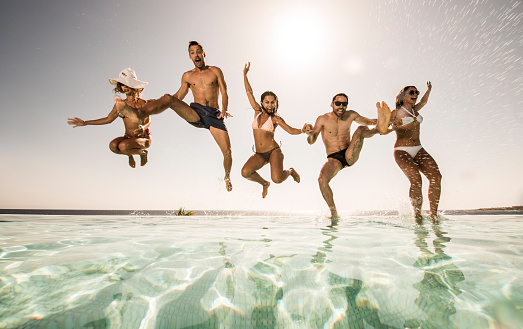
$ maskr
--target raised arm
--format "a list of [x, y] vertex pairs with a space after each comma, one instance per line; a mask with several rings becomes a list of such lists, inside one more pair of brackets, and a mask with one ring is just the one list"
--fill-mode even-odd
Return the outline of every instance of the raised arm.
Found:
[[323, 116], [319, 116], [316, 121], [313, 129], [311, 131], [310, 126], [308, 130], [307, 127], [304, 127], [306, 132], [308, 136], [307, 138], [307, 142], [312, 145], [313, 144], [314, 144], [323, 128]]
[[256, 102], [251, 85], [250, 84], [247, 77], [247, 74], [250, 68], [250, 62], [248, 62], [245, 66], [243, 71], [244, 79], [245, 90], [251, 106], [255, 111], [261, 111], [261, 106]]
[[187, 72], [182, 75], [181, 84], [180, 88], [179, 89], [173, 96], [179, 99], [179, 100], [183, 100], [188, 93], [189, 89], [189, 83], [187, 80], [187, 75], [188, 73]]
[[414, 108], [416, 111], [420, 111], [427, 103], [429, 98], [432, 87], [431, 83], [429, 80], [427, 83], [427, 90], [421, 99], [419, 103], [414, 106]]
[[93, 125], [103, 125], [111, 123], [118, 117], [118, 112], [117, 114], [116, 106], [113, 106], [113, 108], [111, 111], [106, 117], [98, 119], [85, 121], [77, 117], [72, 118], [68, 118], [67, 124], [72, 125], [73, 125], [73, 128], [80, 126]]
[[283, 130], [292, 135], [298, 135], [306, 131], [307, 125], [306, 123], [302, 129], [300, 129], [292, 127], [286, 123], [282, 117], [278, 116], [274, 116], [274, 121], [277, 125], [281, 126]]

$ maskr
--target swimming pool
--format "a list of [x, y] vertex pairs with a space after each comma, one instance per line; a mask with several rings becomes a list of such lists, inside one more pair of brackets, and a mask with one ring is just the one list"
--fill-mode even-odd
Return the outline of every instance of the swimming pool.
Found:
[[332, 226], [330, 222], [313, 216], [201, 216], [179, 217], [137, 216], [64, 216], [0, 215], [0, 328], [420, 328], [520, 328], [523, 320], [523, 244], [522, 215], [481, 216], [477, 215], [449, 216], [438, 225], [414, 225], [409, 218], [398, 216], [352, 216]]

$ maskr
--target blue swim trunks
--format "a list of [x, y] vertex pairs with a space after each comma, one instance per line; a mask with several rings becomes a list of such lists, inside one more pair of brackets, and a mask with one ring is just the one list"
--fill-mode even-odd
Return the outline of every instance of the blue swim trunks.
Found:
[[194, 126], [200, 128], [210, 129], [211, 126], [221, 130], [227, 131], [223, 118], [219, 119], [218, 116], [222, 113], [218, 109], [207, 106], [202, 105], [198, 103], [191, 103], [190, 106], [193, 110], [195, 110], [200, 117], [200, 122], [188, 122]]

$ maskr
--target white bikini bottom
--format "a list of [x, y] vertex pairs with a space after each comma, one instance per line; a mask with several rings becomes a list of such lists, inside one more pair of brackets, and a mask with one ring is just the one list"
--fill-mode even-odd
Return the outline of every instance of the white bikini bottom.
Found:
[[421, 144], [417, 146], [405, 146], [395, 147], [394, 150], [398, 150], [407, 152], [410, 156], [414, 159], [417, 154], [422, 148]]

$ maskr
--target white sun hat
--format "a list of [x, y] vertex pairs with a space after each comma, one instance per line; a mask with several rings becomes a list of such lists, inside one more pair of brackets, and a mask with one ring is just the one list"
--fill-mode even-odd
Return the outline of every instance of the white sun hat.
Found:
[[131, 88], [136, 89], [140, 89], [145, 87], [148, 83], [149, 82], [145, 82], [138, 80], [136, 75], [134, 71], [130, 68], [125, 68], [120, 72], [119, 77], [120, 78], [113, 79], [109, 79], [109, 82], [115, 86], [118, 82]]

